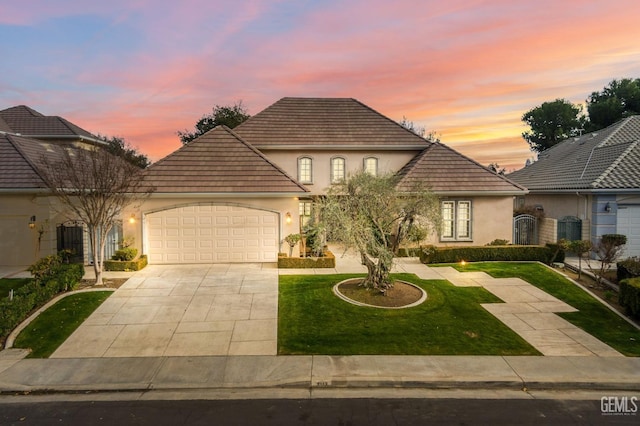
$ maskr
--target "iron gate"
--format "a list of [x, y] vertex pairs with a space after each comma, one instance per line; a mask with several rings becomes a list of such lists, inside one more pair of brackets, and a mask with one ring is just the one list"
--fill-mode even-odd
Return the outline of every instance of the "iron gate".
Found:
[[535, 245], [538, 243], [538, 239], [537, 218], [534, 216], [525, 214], [514, 217], [513, 222], [513, 244], [518, 245]]
[[66, 250], [71, 250], [70, 263], [84, 263], [83, 238], [83, 227], [75, 222], [66, 222], [61, 224], [57, 225], [56, 233], [57, 237], [57, 251]]

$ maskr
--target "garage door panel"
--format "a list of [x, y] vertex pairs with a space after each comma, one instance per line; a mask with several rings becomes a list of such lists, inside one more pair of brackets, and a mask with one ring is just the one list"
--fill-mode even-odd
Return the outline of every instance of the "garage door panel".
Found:
[[617, 219], [617, 232], [627, 236], [627, 243], [623, 255], [624, 257], [635, 256], [640, 256], [640, 206], [621, 206], [618, 208]]
[[209, 263], [232, 262], [274, 262], [277, 258], [278, 215], [274, 213], [240, 207], [230, 206], [202, 205], [204, 206], [189, 206], [152, 213], [146, 216], [146, 231], [150, 263]]

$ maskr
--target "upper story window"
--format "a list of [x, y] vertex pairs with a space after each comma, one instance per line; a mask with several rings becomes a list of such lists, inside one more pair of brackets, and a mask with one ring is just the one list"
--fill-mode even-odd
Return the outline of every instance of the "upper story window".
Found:
[[471, 201], [442, 201], [442, 224], [441, 239], [444, 241], [468, 241], [472, 240], [472, 228], [471, 224], [472, 212], [472, 206]]
[[300, 157], [298, 160], [298, 180], [302, 183], [309, 184], [313, 182], [312, 169], [312, 159], [309, 157]]
[[378, 172], [378, 159], [374, 157], [368, 157], [364, 159], [364, 171], [374, 176], [377, 176]]
[[336, 157], [331, 159], [331, 183], [337, 183], [345, 179], [345, 159], [341, 157]]

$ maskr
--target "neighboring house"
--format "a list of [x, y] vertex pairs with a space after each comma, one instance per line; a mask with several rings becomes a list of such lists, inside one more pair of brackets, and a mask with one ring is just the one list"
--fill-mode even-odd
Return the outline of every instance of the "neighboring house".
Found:
[[624, 256], [640, 256], [640, 116], [631, 116], [599, 131], [568, 139], [539, 154], [538, 160], [522, 169], [508, 175], [508, 178], [528, 188], [529, 193], [518, 200], [521, 204], [536, 205], [544, 210], [546, 217], [556, 219], [558, 223], [554, 238], [589, 239], [595, 244], [603, 234], [623, 234], [628, 236]]
[[31, 264], [40, 257], [56, 252], [59, 247], [73, 247], [80, 259], [86, 259], [88, 246], [82, 224], [74, 222], [64, 211], [54, 197], [50, 196], [41, 174], [41, 161], [44, 156], [52, 158], [58, 155], [60, 149], [73, 149], [84, 146], [104, 143], [85, 130], [60, 117], [44, 115], [26, 106], [18, 106], [0, 111], [0, 266], [23, 266]]
[[124, 225], [125, 236], [131, 235], [152, 263], [269, 262], [276, 261], [278, 251], [283, 251], [282, 240], [289, 234], [298, 233], [311, 216], [313, 197], [321, 196], [330, 185], [363, 168], [373, 174], [400, 173], [399, 191], [410, 188], [413, 181], [423, 182], [442, 199], [443, 229], [431, 243], [442, 245], [484, 245], [495, 239], [511, 239], [513, 198], [527, 193], [524, 188], [493, 172], [442, 144], [428, 141], [354, 99], [312, 98], [283, 98], [232, 130], [217, 127], [146, 169], [148, 181], [156, 187], [156, 192], [136, 210], [127, 211], [124, 218], [136, 219]]

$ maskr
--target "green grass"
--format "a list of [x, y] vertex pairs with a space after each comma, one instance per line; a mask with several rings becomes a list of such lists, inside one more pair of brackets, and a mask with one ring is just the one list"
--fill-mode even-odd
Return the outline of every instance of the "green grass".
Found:
[[29, 283], [32, 280], [29, 278], [0, 278], [0, 297], [8, 297], [9, 293], [11, 289], [16, 290], [21, 287]]
[[428, 294], [428, 300], [416, 307], [397, 310], [380, 309], [356, 306], [344, 301], [333, 294], [332, 287], [338, 282], [357, 275], [318, 275], [280, 276], [279, 297], [278, 354], [319, 354], [342, 355], [366, 354], [403, 355], [539, 355], [538, 351], [478, 304], [483, 303], [495, 303], [501, 301], [485, 290], [477, 287], [457, 288], [446, 281], [421, 280], [412, 274], [395, 274], [396, 278], [411, 282], [423, 288]]
[[28, 357], [33, 358], [48, 358], [79, 326], [112, 292], [104, 291], [78, 293], [65, 297], [43, 312], [20, 333], [16, 339], [13, 347], [22, 348], [30, 348], [32, 351]]
[[513, 277], [518, 277], [541, 289], [555, 297], [576, 308], [578, 312], [556, 314], [587, 332], [627, 356], [640, 356], [640, 331], [627, 322], [586, 292], [561, 275], [543, 265], [535, 263], [479, 262], [464, 265], [450, 265], [461, 271], [483, 271], [496, 278]]

